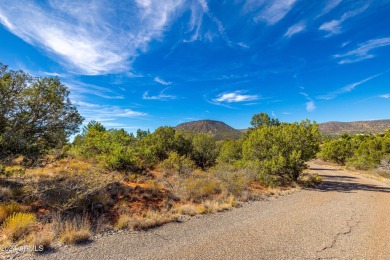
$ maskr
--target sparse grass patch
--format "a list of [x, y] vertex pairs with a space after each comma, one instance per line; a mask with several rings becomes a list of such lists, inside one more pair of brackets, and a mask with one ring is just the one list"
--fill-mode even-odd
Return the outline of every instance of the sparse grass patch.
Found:
[[51, 248], [51, 245], [54, 239], [54, 235], [53, 232], [50, 227], [46, 226], [44, 229], [35, 233], [30, 236], [29, 243], [31, 245], [36, 247], [34, 248], [42, 248], [43, 251], [45, 251]]
[[84, 242], [89, 240], [92, 235], [90, 223], [86, 217], [81, 218], [83, 219], [74, 219], [66, 221], [63, 225], [63, 230], [60, 232], [59, 237], [60, 242], [64, 244], [76, 244]]
[[114, 227], [115, 229], [120, 230], [127, 229], [129, 226], [132, 219], [131, 218], [128, 214], [121, 214], [118, 219]]
[[26, 213], [18, 212], [9, 217], [3, 222], [2, 229], [3, 234], [10, 240], [12, 241], [16, 241], [25, 236], [29, 234], [32, 228], [36, 222], [36, 217], [34, 214], [30, 213]]

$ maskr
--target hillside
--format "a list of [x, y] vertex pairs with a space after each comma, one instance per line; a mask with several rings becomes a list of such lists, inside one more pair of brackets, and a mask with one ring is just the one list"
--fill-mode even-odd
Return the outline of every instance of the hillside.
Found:
[[189, 131], [201, 133], [206, 133], [211, 135], [217, 139], [239, 139], [242, 133], [239, 131], [222, 122], [218, 121], [210, 120], [198, 120], [200, 121], [196, 121], [179, 124], [176, 128], [176, 129]]
[[390, 128], [390, 118], [385, 120], [378, 120], [364, 121], [342, 122], [330, 122], [320, 123], [319, 126], [320, 132], [331, 135], [336, 134], [340, 134], [347, 133], [351, 134], [358, 133], [379, 133], [384, 131]]

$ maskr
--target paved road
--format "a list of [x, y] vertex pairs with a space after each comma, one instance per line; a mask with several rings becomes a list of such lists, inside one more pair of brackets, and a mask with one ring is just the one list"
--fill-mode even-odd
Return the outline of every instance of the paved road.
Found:
[[184, 223], [174, 223], [146, 232], [122, 233], [108, 237], [104, 237], [85, 246], [62, 248], [57, 252], [44, 256], [50, 259], [390, 259], [390, 187], [377, 181], [365, 178], [328, 166], [312, 164], [312, 170], [324, 176], [323, 182], [318, 188], [304, 190], [276, 199], [261, 201], [227, 212], [194, 218]]

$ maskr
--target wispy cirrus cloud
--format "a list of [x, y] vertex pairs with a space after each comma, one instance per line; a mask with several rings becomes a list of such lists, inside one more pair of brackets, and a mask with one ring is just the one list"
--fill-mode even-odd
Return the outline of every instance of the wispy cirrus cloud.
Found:
[[350, 18], [351, 18], [365, 11], [369, 6], [369, 4], [367, 4], [363, 6], [362, 7], [355, 10], [344, 13], [340, 18], [341, 19], [335, 19], [328, 22], [323, 23], [319, 28], [319, 30], [325, 31], [329, 34], [325, 35], [328, 37], [342, 32], [342, 26], [343, 22]]
[[[264, 21], [268, 24], [271, 25], [275, 24], [284, 18], [287, 14], [293, 7], [294, 3], [295, 5], [296, 0], [276, 0], [272, 1], [267, 1], [264, 7], [263, 5], [262, 8], [260, 12], [256, 15], [254, 19], [256, 22], [260, 21]], [[261, 1], [260, 1], [261, 4], [265, 2]]]
[[71, 96], [76, 97], [79, 99], [79, 96], [86, 95], [92, 95], [100, 97], [106, 99], [124, 99], [124, 96], [117, 93], [110, 88], [98, 86], [77, 81], [69, 80], [63, 80], [64, 84], [71, 90]]
[[149, 114], [142, 112], [133, 110], [129, 108], [119, 107], [121, 106], [103, 105], [86, 102], [79, 100], [75, 100], [71, 102], [76, 105], [81, 115], [85, 117], [87, 123], [88, 122], [93, 120], [101, 122], [104, 125], [108, 127], [118, 127], [120, 126], [124, 128], [126, 125], [122, 123], [114, 122], [117, 121], [123, 121], [124, 119], [128, 119], [143, 118]]
[[380, 76], [387, 72], [386, 70], [385, 72], [379, 73], [372, 76], [366, 78], [360, 81], [349, 84], [340, 89], [333, 92], [331, 92], [325, 95], [318, 96], [317, 99], [326, 100], [330, 100], [336, 98], [338, 95], [350, 92], [360, 85], [371, 80]]
[[[120, 72], [128, 70], [132, 59], [136, 57], [139, 52], [146, 51], [150, 42], [161, 37], [183, 1], [178, 0], [156, 1], [138, 0], [134, 3], [122, 1], [119, 6], [107, 1], [70, 1], [50, 0], [46, 5], [33, 1], [22, 1], [0, 2], [0, 22], [11, 32], [31, 44], [41, 49], [76, 73], [92, 75]], [[127, 19], [112, 19], [118, 16], [127, 17]]]
[[156, 100], [165, 101], [177, 99], [177, 96], [165, 94], [164, 92], [170, 88], [165, 88], [157, 95], [149, 95], [149, 91], [144, 92], [142, 99], [147, 100]]
[[372, 39], [361, 44], [355, 49], [352, 50], [342, 54], [337, 54], [333, 56], [335, 58], [339, 60], [338, 63], [341, 64], [345, 64], [357, 62], [375, 57], [375, 55], [369, 52], [371, 51], [378, 48], [388, 46], [390, 45], [390, 37], [386, 37], [384, 38]]
[[332, 0], [328, 1], [328, 2], [320, 13], [321, 14], [318, 14], [316, 18], [317, 18], [326, 14], [338, 6], [342, 1], [343, 0]]
[[213, 99], [213, 103], [214, 102], [222, 103], [221, 102], [227, 103], [231, 103], [244, 102], [258, 100], [260, 97], [257, 95], [245, 95], [243, 91], [237, 91], [233, 92], [227, 93], [222, 93], [217, 96], [217, 97]]
[[382, 95], [378, 96], [381, 98], [389, 99], [390, 98], [390, 94], [384, 94]]
[[306, 24], [304, 22], [301, 22], [297, 23], [288, 28], [288, 29], [284, 35], [285, 37], [289, 38], [298, 33], [303, 32], [306, 28]]
[[[199, 40], [204, 40], [212, 42], [215, 37], [219, 35], [228, 45], [236, 45], [240, 46], [241, 45], [232, 43], [226, 33], [226, 29], [220, 19], [218, 19], [210, 9], [207, 0], [196, 0], [198, 1], [193, 1], [189, 7], [191, 11], [191, 16], [188, 25], [188, 29], [187, 34], [189, 33], [191, 37], [183, 39], [183, 42], [191, 42]], [[215, 34], [208, 30], [202, 34], [201, 30], [204, 19], [206, 16], [215, 26], [218, 32], [215, 33]]]
[[168, 86], [166, 85], [171, 85], [172, 83], [172, 82], [164, 80], [158, 77], [156, 77], [155, 76], [154, 81], [160, 84], [164, 85]]

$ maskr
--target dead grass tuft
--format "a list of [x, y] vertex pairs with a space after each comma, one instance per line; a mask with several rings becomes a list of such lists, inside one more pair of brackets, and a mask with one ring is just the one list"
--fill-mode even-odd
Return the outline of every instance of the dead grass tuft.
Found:
[[82, 218], [73, 218], [75, 219], [64, 221], [66, 222], [62, 224], [63, 227], [59, 234], [59, 239], [61, 243], [66, 244], [76, 244], [84, 242], [89, 240], [92, 235], [90, 221], [85, 217]]
[[165, 212], [149, 211], [142, 217], [138, 217], [134, 219], [133, 228], [136, 230], [146, 230], [152, 228], [157, 227], [170, 222], [176, 221], [178, 217], [178, 215], [173, 213], [174, 212]]
[[191, 204], [187, 204], [180, 206], [178, 209], [178, 213], [182, 215], [185, 215], [192, 216], [196, 215], [200, 213], [196, 206], [195, 206]]

